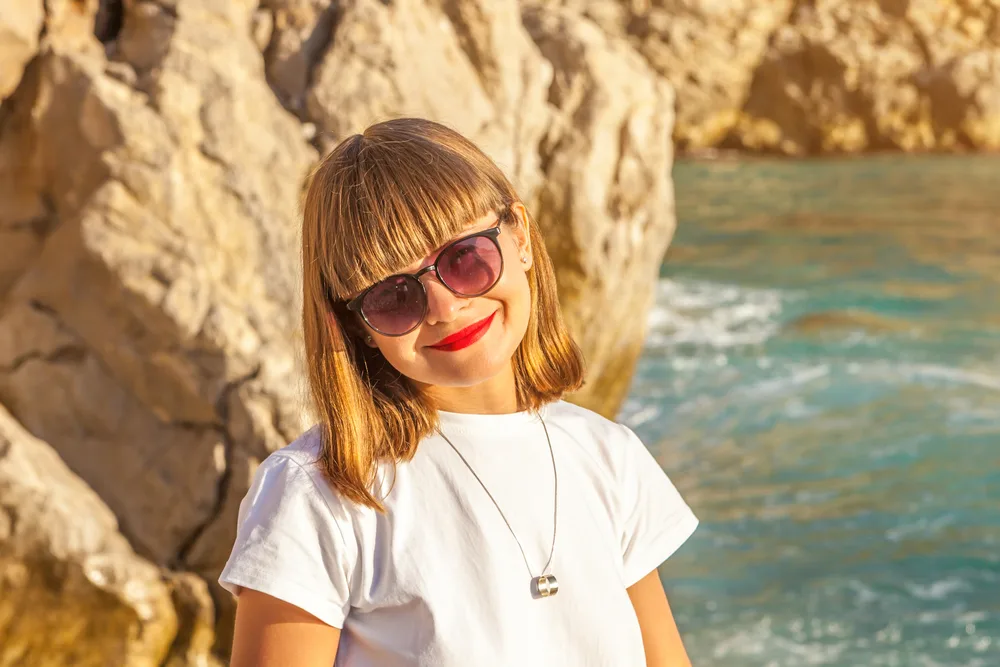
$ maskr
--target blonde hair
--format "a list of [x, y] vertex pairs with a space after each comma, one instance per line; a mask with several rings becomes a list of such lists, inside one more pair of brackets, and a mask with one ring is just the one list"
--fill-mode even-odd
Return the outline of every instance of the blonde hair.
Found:
[[[374, 493], [379, 462], [394, 463], [412, 458], [420, 441], [437, 427], [437, 409], [412, 381], [395, 370], [378, 351], [362, 343], [364, 332], [355, 315], [346, 310], [346, 298], [423, 257], [491, 211], [515, 221], [508, 209], [520, 199], [500, 169], [471, 142], [447, 127], [423, 119], [403, 118], [380, 123], [342, 141], [312, 172], [303, 204], [303, 329], [311, 401], [322, 428], [321, 466], [329, 481], [346, 498], [381, 511], [384, 507]], [[531, 294], [530, 323], [513, 357], [518, 409], [535, 410], [583, 384], [583, 358], [564, 326], [559, 307], [554, 273], [539, 228], [528, 216], [533, 264], [527, 275]]]

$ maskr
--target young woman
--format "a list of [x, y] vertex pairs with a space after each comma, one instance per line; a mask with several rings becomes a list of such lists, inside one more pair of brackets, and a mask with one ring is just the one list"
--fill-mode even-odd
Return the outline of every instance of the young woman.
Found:
[[675, 666], [689, 663], [655, 569], [693, 533], [698, 521], [644, 446], [628, 428], [559, 399], [582, 384], [583, 360], [560, 320], [553, 270], [538, 229], [501, 170], [468, 140], [440, 125], [425, 120], [401, 119], [378, 124], [342, 142], [315, 170], [303, 204], [303, 321], [310, 386], [319, 424], [262, 462], [240, 507], [237, 540], [219, 582], [238, 597], [232, 667], [429, 666]]

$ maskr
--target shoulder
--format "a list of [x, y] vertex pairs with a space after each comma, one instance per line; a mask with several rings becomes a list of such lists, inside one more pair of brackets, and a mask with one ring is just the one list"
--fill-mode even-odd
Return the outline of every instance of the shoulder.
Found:
[[275, 464], [285, 461], [294, 463], [303, 468], [316, 467], [322, 453], [322, 424], [315, 424], [290, 443], [270, 454], [265, 461]]
[[561, 400], [547, 405], [542, 413], [546, 424], [550, 427], [552, 438], [561, 437], [566, 438], [576, 450], [577, 455], [590, 461], [611, 480], [620, 478], [631, 457], [643, 455], [638, 450], [645, 450], [645, 446], [628, 426], [609, 419], [591, 410]]
[[326, 479], [320, 464], [323, 451], [321, 424], [315, 424], [287, 445], [274, 451], [259, 464], [258, 475], [281, 471], [289, 484], [296, 486], [300, 485], [307, 488], [314, 487], [318, 490], [327, 490], [333, 498], [338, 495]]
[[621, 432], [626, 427], [591, 410], [568, 402], [564, 400], [560, 400], [547, 404], [543, 409], [543, 417], [547, 423], [557, 423], [562, 426], [573, 428], [588, 429], [599, 435], [613, 435]]
[[592, 450], [603, 458], [618, 458], [624, 448], [628, 447], [636, 436], [628, 427], [605, 417], [589, 409], [561, 400], [546, 405], [542, 413], [546, 424], [564, 432], [582, 446]]
[[269, 454], [256, 468], [248, 495], [254, 502], [259, 502], [263, 496], [274, 495], [286, 496], [303, 493], [315, 496], [314, 487], [319, 487], [322, 476], [315, 476], [319, 471], [318, 463], [321, 451], [318, 425], [314, 426], [291, 443]]
[[344, 531], [344, 525], [354, 523], [363, 509], [341, 495], [329, 481], [320, 464], [322, 453], [322, 428], [320, 424], [316, 424], [287, 445], [273, 452], [259, 464], [245, 502], [265, 507], [294, 509], [299, 516], [312, 516], [341, 526], [339, 530]]
[[317, 429], [310, 429], [296, 440], [266, 457], [256, 469], [250, 486], [239, 507], [236, 535], [231, 553], [218, 582], [236, 596], [245, 588], [257, 590], [301, 608], [330, 625], [342, 627], [350, 602], [350, 587], [358, 561], [358, 548], [353, 538], [352, 513], [324, 481], [316, 464], [320, 453]]

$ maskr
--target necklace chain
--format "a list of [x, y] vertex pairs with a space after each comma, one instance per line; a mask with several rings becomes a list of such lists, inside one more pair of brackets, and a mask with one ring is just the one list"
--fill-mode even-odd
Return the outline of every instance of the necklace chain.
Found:
[[[524, 550], [513, 529], [496, 500], [477, 473], [458, 449], [444, 433], [439, 428], [438, 432], [456, 453], [479, 483], [495, 506], [515, 541], [521, 553], [530, 576], [535, 577], [530, 566]], [[548, 559], [539, 576], [546, 575], [553, 558], [557, 532], [558, 500], [558, 475], [551, 441], [543, 418], [539, 415], [546, 438], [552, 463], [554, 486], [553, 535]]]

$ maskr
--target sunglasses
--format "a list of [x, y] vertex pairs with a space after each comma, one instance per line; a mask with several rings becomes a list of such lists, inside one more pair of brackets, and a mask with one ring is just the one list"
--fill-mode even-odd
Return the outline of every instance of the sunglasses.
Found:
[[499, 240], [503, 216], [495, 227], [457, 239], [443, 248], [433, 263], [413, 274], [396, 274], [384, 279], [368, 288], [347, 303], [347, 309], [360, 314], [367, 325], [384, 336], [402, 336], [414, 330], [423, 322], [428, 310], [427, 292], [420, 279], [425, 273], [434, 272], [440, 283], [459, 297], [478, 297], [490, 291], [498, 282], [503, 272], [503, 260]]

